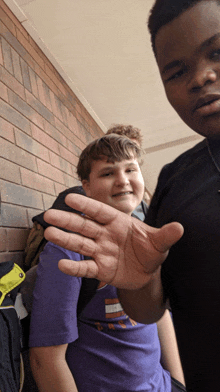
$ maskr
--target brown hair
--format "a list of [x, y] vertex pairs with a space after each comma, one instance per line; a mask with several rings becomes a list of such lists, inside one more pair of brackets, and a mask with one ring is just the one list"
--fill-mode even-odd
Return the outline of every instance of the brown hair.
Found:
[[80, 180], [89, 180], [89, 176], [91, 172], [92, 162], [106, 158], [108, 162], [119, 162], [123, 160], [131, 159], [132, 157], [139, 158], [141, 153], [139, 146], [134, 142], [132, 142], [129, 138], [114, 134], [109, 134], [111, 135], [106, 135], [101, 138], [95, 140], [88, 145], [81, 153], [77, 167], [77, 173]]
[[142, 139], [141, 130], [138, 128], [134, 127], [131, 125], [115, 124], [117, 125], [113, 125], [111, 128], [110, 127], [106, 133], [106, 135], [114, 133], [119, 135], [128, 137], [128, 138], [136, 140], [139, 145], [141, 146], [142, 144]]

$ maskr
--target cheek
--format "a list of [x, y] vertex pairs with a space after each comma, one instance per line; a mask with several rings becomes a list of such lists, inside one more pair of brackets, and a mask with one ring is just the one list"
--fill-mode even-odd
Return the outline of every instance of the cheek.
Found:
[[177, 86], [176, 88], [170, 88], [166, 90], [166, 94], [169, 102], [174, 109], [180, 116], [181, 118], [185, 118], [185, 116], [188, 116], [187, 112], [188, 112], [187, 108], [188, 106], [188, 102], [187, 97], [183, 89], [182, 88]]

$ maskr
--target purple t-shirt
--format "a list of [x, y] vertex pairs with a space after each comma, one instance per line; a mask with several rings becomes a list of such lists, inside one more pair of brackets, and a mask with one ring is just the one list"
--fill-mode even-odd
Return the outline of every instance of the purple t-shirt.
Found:
[[68, 343], [66, 357], [68, 365], [73, 375], [79, 392], [123, 392], [130, 391], [171, 392], [171, 381], [169, 373], [162, 368], [160, 362], [160, 347], [156, 324], [146, 325], [135, 322], [125, 314], [117, 297], [117, 291], [113, 286], [100, 284], [96, 294], [85, 308], [77, 320], [76, 316], [78, 299], [81, 286], [81, 278], [72, 277], [64, 274], [58, 269], [58, 261], [62, 258], [81, 260], [83, 256], [59, 247], [49, 242], [41, 255], [38, 270], [38, 275], [34, 292], [34, 298], [31, 322], [30, 341], [30, 347], [59, 345]]

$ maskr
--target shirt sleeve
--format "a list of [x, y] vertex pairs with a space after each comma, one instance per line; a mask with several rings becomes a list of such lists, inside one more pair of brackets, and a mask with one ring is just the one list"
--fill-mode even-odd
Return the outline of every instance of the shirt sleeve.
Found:
[[78, 261], [84, 258], [81, 255], [67, 250], [48, 242], [40, 256], [40, 261], [37, 270], [37, 277], [33, 295], [33, 303], [31, 315], [31, 320], [29, 342], [30, 347], [52, 346], [71, 343], [78, 338], [77, 317], [77, 304], [81, 286], [81, 278], [73, 277], [65, 274], [60, 271], [58, 267], [59, 260], [64, 258], [72, 259]]

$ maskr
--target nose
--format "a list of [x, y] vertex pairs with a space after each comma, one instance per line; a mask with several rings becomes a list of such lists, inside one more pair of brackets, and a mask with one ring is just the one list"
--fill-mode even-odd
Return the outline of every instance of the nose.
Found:
[[203, 87], [208, 84], [213, 83], [217, 80], [217, 74], [215, 70], [211, 68], [206, 66], [203, 64], [196, 70], [190, 82], [190, 89], [191, 91], [195, 91]]
[[129, 184], [129, 180], [127, 175], [125, 174], [127, 173], [121, 172], [119, 173], [118, 174], [115, 180], [115, 185], [119, 187], [124, 186]]

